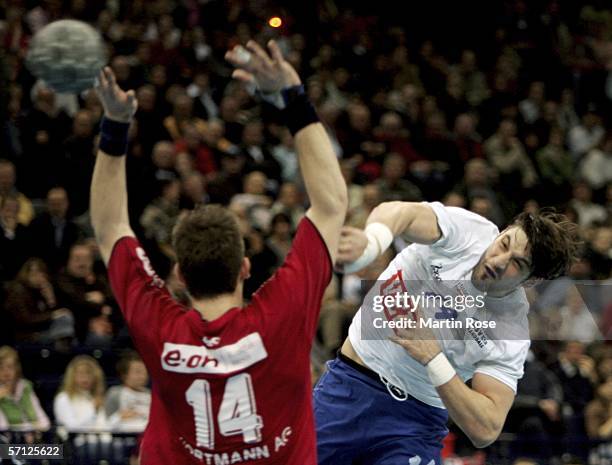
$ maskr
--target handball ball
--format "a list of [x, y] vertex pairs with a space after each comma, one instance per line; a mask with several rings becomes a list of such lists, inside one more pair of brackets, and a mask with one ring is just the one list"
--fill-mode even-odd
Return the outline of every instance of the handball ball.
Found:
[[57, 92], [68, 92], [77, 93], [92, 87], [99, 72], [106, 62], [106, 55], [103, 41], [100, 35], [93, 27], [81, 21], [73, 20], [59, 20], [49, 24], [36, 33], [30, 44], [26, 60], [27, 67], [35, 76], [43, 80], [46, 85]]

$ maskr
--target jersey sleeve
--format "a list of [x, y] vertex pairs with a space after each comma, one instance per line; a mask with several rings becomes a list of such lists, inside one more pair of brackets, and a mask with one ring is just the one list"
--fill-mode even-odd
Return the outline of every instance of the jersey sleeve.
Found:
[[530, 345], [530, 340], [500, 340], [495, 342], [495, 346], [488, 356], [477, 364], [475, 372], [485, 374], [494, 378], [510, 387], [516, 395], [518, 380], [522, 378], [524, 371], [524, 365]]
[[332, 277], [332, 262], [326, 244], [313, 223], [306, 217], [300, 222], [291, 248], [283, 264], [269, 280], [254, 294], [252, 303], [261, 313], [268, 330], [272, 331], [293, 328], [301, 331], [303, 335], [309, 342], [313, 339], [316, 329], [324, 292]]
[[454, 255], [469, 247], [476, 240], [485, 240], [493, 238], [499, 233], [498, 228], [491, 222], [485, 218], [479, 215], [464, 209], [455, 207], [447, 207], [439, 202], [427, 203], [433, 210], [437, 218], [438, 226], [441, 232], [441, 237], [431, 246], [448, 255]]
[[124, 317], [133, 340], [139, 350], [153, 349], [159, 341], [160, 329], [163, 321], [168, 321], [181, 312], [181, 307], [172, 298], [161, 279], [153, 269], [149, 259], [137, 239], [133, 237], [122, 237], [114, 246], [108, 265], [109, 281], [115, 297]]

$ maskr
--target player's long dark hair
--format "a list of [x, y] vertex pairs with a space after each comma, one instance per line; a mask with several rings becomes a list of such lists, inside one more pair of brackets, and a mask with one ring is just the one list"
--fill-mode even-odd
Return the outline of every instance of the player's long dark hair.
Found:
[[581, 243], [578, 237], [578, 228], [576, 224], [570, 221], [563, 215], [551, 210], [544, 210], [536, 214], [524, 212], [518, 215], [511, 224], [520, 226], [526, 233], [529, 243], [532, 260], [532, 277], [550, 280], [563, 275], [568, 271], [573, 262], [577, 259]]

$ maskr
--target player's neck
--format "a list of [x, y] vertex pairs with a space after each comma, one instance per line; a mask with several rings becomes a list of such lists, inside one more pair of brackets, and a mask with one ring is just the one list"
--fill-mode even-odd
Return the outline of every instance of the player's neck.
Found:
[[193, 307], [201, 314], [203, 319], [207, 321], [211, 321], [220, 317], [232, 308], [241, 307], [243, 302], [242, 295], [242, 286], [238, 286], [235, 292], [220, 295], [213, 298], [206, 298], [195, 300], [192, 303]]

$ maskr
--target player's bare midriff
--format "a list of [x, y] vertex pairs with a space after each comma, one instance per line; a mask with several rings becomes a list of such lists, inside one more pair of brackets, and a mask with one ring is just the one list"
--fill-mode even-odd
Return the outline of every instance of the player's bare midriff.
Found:
[[367, 366], [359, 356], [354, 349], [348, 337], [345, 340], [341, 349], [341, 353], [345, 356], [362, 366], [368, 368]]

